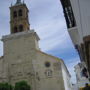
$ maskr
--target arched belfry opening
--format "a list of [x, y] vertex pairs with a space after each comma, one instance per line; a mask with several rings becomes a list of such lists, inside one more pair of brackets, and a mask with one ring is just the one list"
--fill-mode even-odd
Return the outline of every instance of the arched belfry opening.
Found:
[[17, 16], [17, 11], [14, 11], [13, 14], [13, 18], [16, 18]]
[[19, 25], [19, 32], [22, 32], [23, 30], [23, 25]]
[[21, 8], [18, 12], [18, 16], [23, 16], [23, 10]]
[[12, 33], [17, 33], [18, 31], [18, 29], [16, 25], [14, 28], [14, 32]]

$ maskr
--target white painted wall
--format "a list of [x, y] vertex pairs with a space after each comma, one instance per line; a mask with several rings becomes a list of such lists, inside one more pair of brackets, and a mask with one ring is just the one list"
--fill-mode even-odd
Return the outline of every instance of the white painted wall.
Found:
[[72, 86], [72, 90], [78, 90], [77, 84], [76, 84]]
[[72, 89], [70, 79], [70, 75], [69, 74], [63, 64], [62, 67], [62, 71], [64, 83], [65, 90], [72, 90], [71, 87]]
[[70, 0], [71, 2], [72, 7], [75, 18], [77, 26], [77, 28], [79, 35], [79, 43], [81, 44], [83, 41], [82, 36], [83, 38], [82, 34], [82, 30], [81, 32], [82, 29], [82, 26], [80, 22], [81, 22], [80, 13], [79, 7], [78, 0]]
[[81, 17], [82, 28], [83, 36], [85, 36], [90, 35], [90, 24], [89, 26], [90, 22], [89, 19], [90, 21], [90, 0], [78, 0], [80, 1], [80, 5]]
[[74, 13], [74, 14], [76, 21], [79, 34], [80, 38], [80, 42], [83, 42], [83, 37], [89, 35], [90, 35], [90, 0], [70, 0], [71, 2]]

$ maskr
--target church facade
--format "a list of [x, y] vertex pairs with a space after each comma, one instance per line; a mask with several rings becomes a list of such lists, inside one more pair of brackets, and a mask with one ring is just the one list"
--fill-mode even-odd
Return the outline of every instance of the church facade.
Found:
[[16, 4], [15, 5], [10, 7], [10, 28], [11, 32], [10, 35], [3, 36], [2, 38], [4, 50], [4, 56], [0, 57], [0, 82], [7, 82], [13, 85], [17, 82], [20, 81], [24, 80], [28, 82], [31, 86], [32, 90], [72, 90], [71, 88], [71, 84], [70, 79], [71, 77], [68, 71], [66, 66], [63, 61], [63, 60], [60, 59], [51, 55], [45, 53], [40, 50], [38, 42], [40, 39], [36, 32], [35, 31], [30, 29], [30, 26], [28, 17], [28, 13], [29, 11], [25, 3], [22, 3], [21, 0], [17, 0]]

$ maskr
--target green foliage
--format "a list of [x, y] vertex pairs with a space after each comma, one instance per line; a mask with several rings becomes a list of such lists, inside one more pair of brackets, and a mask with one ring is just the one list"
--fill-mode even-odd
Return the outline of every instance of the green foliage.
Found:
[[19, 81], [21, 82], [17, 82], [15, 85], [15, 89], [13, 90], [31, 90], [31, 88], [27, 83], [26, 81]]
[[26, 81], [21, 81], [16, 83], [15, 82], [15, 86], [14, 88], [11, 84], [5, 83], [0, 83], [0, 90], [31, 90], [30, 84], [29, 86]]
[[13, 89], [12, 85], [11, 85], [7, 83], [0, 83], [0, 90], [13, 90]]

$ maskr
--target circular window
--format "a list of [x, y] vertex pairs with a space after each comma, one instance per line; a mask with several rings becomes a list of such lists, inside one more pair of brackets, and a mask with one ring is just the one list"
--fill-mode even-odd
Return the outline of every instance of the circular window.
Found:
[[46, 62], [45, 65], [46, 67], [50, 67], [50, 62]]

